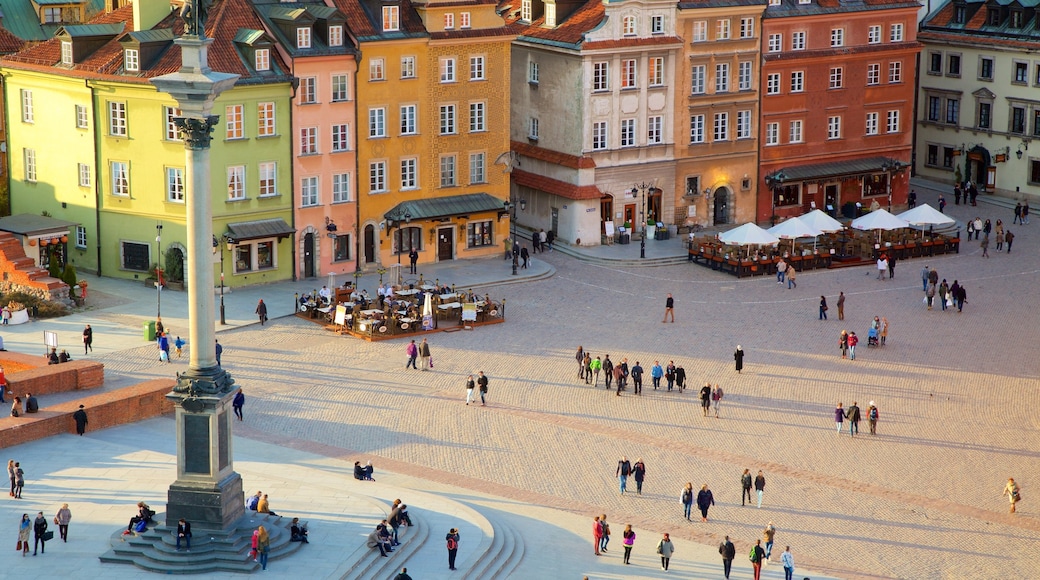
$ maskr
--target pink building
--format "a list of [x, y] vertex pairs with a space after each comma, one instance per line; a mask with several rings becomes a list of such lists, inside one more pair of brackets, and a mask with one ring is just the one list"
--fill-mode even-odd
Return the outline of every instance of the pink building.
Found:
[[354, 97], [357, 47], [350, 38], [343, 13], [320, 2], [291, 4], [254, 4], [269, 33], [277, 39], [275, 46], [292, 66], [294, 75], [299, 81], [292, 109], [292, 125], [294, 149], [293, 179], [294, 226], [297, 232], [296, 277], [307, 278], [354, 272], [357, 266], [356, 125]]

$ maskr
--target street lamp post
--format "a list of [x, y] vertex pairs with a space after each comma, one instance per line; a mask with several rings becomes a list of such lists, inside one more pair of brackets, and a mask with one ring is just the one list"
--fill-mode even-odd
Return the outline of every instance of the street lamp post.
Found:
[[888, 210], [890, 213], [892, 209], [892, 180], [894, 177], [894, 171], [899, 168], [900, 165], [898, 161], [886, 158], [883, 162], [881, 166], [882, 171], [885, 172], [886, 178]]
[[[412, 217], [410, 213], [401, 213], [399, 209], [398, 212], [388, 217], [391, 221], [391, 227], [396, 227], [396, 231], [400, 233], [401, 227], [401, 222], [410, 223], [411, 217]], [[397, 256], [397, 262], [400, 266], [401, 260], [401, 252], [403, 244], [403, 240], [398, 233], [398, 246], [396, 250]], [[388, 230], [388, 235], [394, 236], [393, 230]]]
[[157, 235], [155, 239], [157, 244], [157, 255], [156, 276], [157, 280], [156, 284], [157, 292], [157, 321], [161, 316], [161, 292], [163, 283], [162, 276], [162, 268], [161, 235], [163, 226], [160, 222], [156, 226]]
[[637, 195], [641, 192], [643, 198], [639, 217], [641, 222], [642, 230], [640, 244], [640, 259], [645, 258], [645, 243], [647, 231], [647, 196], [649, 192], [655, 185], [651, 182], [642, 182], [633, 186], [632, 194]]
[[[516, 227], [517, 214], [516, 209], [517, 204], [509, 201], [505, 201], [504, 205], [507, 210], [512, 209], [512, 213], [510, 225], [511, 227], [511, 234], [513, 242], [512, 271], [512, 275], [517, 275], [518, 261], [516, 257], [518, 254], [519, 250]], [[520, 198], [519, 203], [521, 210], [526, 210], [526, 200]]]

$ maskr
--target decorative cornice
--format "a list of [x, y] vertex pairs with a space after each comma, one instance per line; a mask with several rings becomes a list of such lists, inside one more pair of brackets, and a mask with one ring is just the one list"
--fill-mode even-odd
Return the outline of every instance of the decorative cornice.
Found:
[[174, 123], [181, 135], [184, 141], [186, 149], [193, 150], [201, 150], [208, 149], [212, 138], [211, 135], [215, 126], [219, 121], [219, 116], [211, 115], [203, 119], [198, 118], [182, 117], [174, 118]]

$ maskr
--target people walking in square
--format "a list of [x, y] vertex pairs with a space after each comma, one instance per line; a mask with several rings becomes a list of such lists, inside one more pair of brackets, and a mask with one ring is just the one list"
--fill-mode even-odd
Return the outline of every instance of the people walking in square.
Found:
[[708, 522], [708, 514], [709, 508], [715, 504], [712, 492], [711, 492], [706, 483], [701, 486], [702, 487], [697, 496], [697, 504], [702, 516], [702, 522]]
[[790, 550], [790, 546], [786, 546], [785, 550], [781, 557], [781, 562], [783, 566], [785, 574], [785, 580], [793, 580], [794, 566], [794, 561], [793, 556]]
[[876, 406], [874, 401], [870, 401], [867, 414], [868, 415], [868, 419], [870, 434], [876, 435], [876, 428], [879, 417], [879, 411]]
[[736, 554], [736, 550], [734, 544], [730, 541], [730, 537], [726, 535], [724, 541], [719, 544], [719, 553], [722, 557], [723, 563], [724, 578], [728, 580], [729, 579], [732, 566], [732, 562]]
[[88, 350], [92, 352], [92, 340], [93, 334], [91, 326], [87, 324], [84, 329], [82, 333], [82, 339], [84, 346], [84, 355], [88, 354]]
[[29, 514], [23, 514], [19, 526], [17, 547], [21, 550], [23, 558], [28, 553], [29, 549], [29, 542], [30, 532], [32, 528], [32, 521], [28, 515]]
[[619, 481], [620, 494], [621, 492], [622, 496], [625, 492], [627, 487], [627, 479], [631, 471], [631, 464], [624, 455], [622, 456], [617, 465], [616, 476]]
[[[594, 387], [598, 387], [598, 378], [600, 373], [602, 369], [603, 362], [598, 355], [590, 364], [590, 368], [592, 377], [592, 384]], [[588, 374], [587, 377], [588, 380]]]
[[692, 482], [688, 482], [681, 492], [680, 499], [684, 509], [684, 516], [689, 522], [691, 519], [692, 506], [694, 501], [694, 494], [692, 486]]
[[632, 530], [632, 526], [630, 524], [625, 526], [623, 533], [623, 542], [624, 554], [623, 561], [625, 565], [630, 564], [630, 558], [636, 536], [635, 532]]
[[527, 269], [529, 264], [530, 256], [529, 252], [526, 246], [521, 245], [520, 256], [522, 260], [522, 268]]
[[632, 378], [634, 394], [638, 395], [642, 395], [642, 377], [644, 371], [638, 360], [637, 360], [631, 369], [630, 374]]
[[849, 345], [848, 342], [849, 335], [847, 330], [843, 329], [839, 336], [839, 348], [841, 353], [842, 359], [846, 359]]
[[460, 540], [459, 532], [457, 528], [451, 528], [446, 535], [446, 545], [448, 556], [449, 570], [456, 570], [455, 564]]
[[840, 292], [836, 303], [838, 311], [838, 320], [844, 320], [844, 307], [846, 298], [843, 292]]
[[896, 264], [897, 259], [895, 255], [886, 256], [887, 266], [888, 266], [889, 280], [894, 279], [894, 272]]
[[481, 370], [480, 372], [479, 370], [477, 382], [479, 390], [481, 401], [481, 406], [486, 406], [486, 399], [488, 391], [488, 379]]
[[702, 409], [702, 416], [707, 417], [710, 408], [712, 388], [710, 383], [706, 383], [700, 390], [700, 398]]
[[766, 561], [770, 560], [776, 530], [772, 521], [769, 521], [763, 530], [763, 539], [765, 543], [764, 548], [764, 557]]
[[215, 339], [215, 354], [217, 365], [221, 367], [221, 358], [223, 350], [222, 346], [219, 342], [219, 340]]
[[734, 353], [735, 367], [736, 371], [740, 374], [742, 370], [743, 366], [744, 352], [740, 344], [738, 344]]
[[668, 293], [666, 299], [664, 318], [661, 323], [669, 322], [669, 317], [671, 318], [670, 322], [674, 324], [674, 299], [671, 293]]
[[855, 331], [850, 332], [848, 337], [849, 357], [850, 360], [855, 360], [856, 347], [858, 343], [858, 338]]
[[788, 268], [788, 265], [782, 257], [776, 265], [776, 270], [777, 284], [782, 285], [785, 279], [785, 275]]
[[834, 411], [834, 420], [836, 424], [836, 429], [838, 434], [841, 433], [845, 418], [845, 411], [842, 402], [838, 402], [836, 407]]
[[1009, 229], [1005, 235], [1006, 249], [1007, 253], [1010, 253], [1013, 241], [1015, 236]]
[[600, 549], [601, 553], [606, 553], [610, 537], [610, 530], [606, 515], [605, 513], [600, 516], [600, 524], [602, 529], [602, 533], [600, 541]]
[[[584, 363], [584, 367], [585, 375], [584, 373], [585, 384], [588, 385], [592, 383], [593, 375], [593, 360], [589, 353], [585, 353]], [[595, 361], [598, 363], [599, 361]]]
[[68, 528], [72, 515], [68, 503], [63, 503], [61, 507], [55, 514], [54, 521], [59, 528], [60, 539], [67, 543]]
[[987, 236], [982, 239], [980, 246], [982, 250], [982, 257], [986, 258], [990, 257], [988, 253], [989, 243], [989, 237]]
[[1009, 513], [1016, 513], [1016, 505], [1020, 500], [1020, 494], [1019, 487], [1013, 478], [1009, 478], [1002, 495], [1007, 496], [1009, 499], [1010, 506]]
[[928, 287], [926, 291], [926, 302], [928, 310], [932, 310], [934, 298], [937, 292], [937, 287], [935, 284], [929, 283]]
[[468, 406], [473, 400], [474, 396], [475, 382], [472, 374], [469, 374], [467, 380], [465, 384], [466, 392], [466, 400], [465, 404]]
[[763, 499], [764, 489], [766, 482], [764, 475], [762, 470], [759, 470], [755, 478], [754, 482], [754, 486], [756, 491], [757, 499], [757, 507], [761, 508]]
[[753, 567], [753, 576], [754, 580], [760, 580], [761, 576], [761, 570], [764, 558], [764, 551], [761, 546], [761, 540], [756, 540], [756, 545], [751, 550], [749, 554], [749, 559]]
[[661, 379], [664, 375], [664, 371], [659, 362], [655, 360], [651, 370], [652, 385], [654, 390], [658, 390], [660, 386]]
[[585, 362], [585, 353], [583, 347], [579, 345], [576, 353], [575, 358], [578, 364], [578, 379], [585, 379], [585, 371], [586, 367]]
[[684, 390], [686, 379], [686, 373], [684, 368], [680, 365], [675, 367], [674, 373], [676, 385], [681, 394]]
[[721, 401], [724, 395], [723, 391], [717, 383], [711, 393], [711, 397], [713, 404], [714, 408], [715, 418], [719, 418], [719, 409]]
[[641, 495], [643, 483], [646, 473], [646, 468], [643, 461], [640, 457], [633, 466], [632, 473], [637, 486], [637, 494]]
[[232, 404], [234, 413], [240, 422], [244, 420], [243, 413], [243, 408], [245, 400], [244, 393], [240, 387], [237, 391]]
[[789, 266], [787, 273], [787, 281], [788, 289], [797, 288], [796, 278], [797, 274], [797, 269], [793, 266]]
[[880, 343], [883, 347], [886, 343], [889, 327], [888, 322], [886, 317], [881, 317], [880, 336]]
[[854, 437], [858, 432], [858, 424], [861, 419], [861, 412], [856, 401], [846, 411], [846, 418], [849, 422], [849, 431], [851, 436]]
[[669, 361], [669, 363], [665, 369], [665, 377], [667, 384], [667, 389], [669, 392], [672, 391], [675, 380], [676, 374], [676, 366], [674, 365], [674, 361]]
[[258, 526], [257, 549], [262, 570], [266, 570], [270, 548], [270, 537], [265, 527], [261, 525], [262, 526]]
[[268, 310], [266, 305], [263, 300], [264, 299], [259, 299], [255, 312], [258, 316], [260, 322], [262, 326], [265, 324], [268, 319]]
[[741, 477], [742, 497], [742, 506], [745, 506], [745, 497], [748, 504], [752, 502], [751, 490], [753, 479], [749, 469], [745, 468], [745, 469]]
[[883, 253], [877, 260], [877, 268], [878, 274], [876, 280], [885, 280], [888, 268], [887, 259]]
[[602, 362], [602, 369], [605, 375], [605, 383], [606, 389], [610, 389], [614, 374], [614, 365], [610, 358], [609, 354], [606, 354]]
[[1019, 201], [1014, 209], [1014, 215], [1013, 224], [1015, 224], [1021, 220], [1022, 210], [1022, 203]]
[[88, 418], [85, 410], [85, 406], [81, 404], [76, 412], [73, 413], [73, 419], [75, 423], [77, 435], [82, 436], [85, 432], [86, 426], [88, 423]]
[[432, 366], [431, 363], [431, 354], [430, 350], [429, 345], [426, 338], [423, 338], [421, 343], [419, 346], [419, 353], [423, 367], [421, 370], [425, 371]]
[[664, 533], [662, 540], [659, 541], [657, 548], [657, 553], [661, 556], [662, 566], [662, 570], [668, 571], [671, 557], [674, 553], [674, 546], [671, 541], [668, 533]]
[[592, 530], [594, 545], [594, 552], [596, 556], [600, 555], [600, 547], [603, 533], [603, 529], [600, 520], [600, 516], [596, 515], [594, 519]]
[[821, 295], [819, 305], [819, 311], [818, 320], [827, 320], [827, 315], [828, 307], [827, 302], [825, 296]]
[[35, 519], [33, 524], [34, 538], [34, 543], [33, 556], [37, 555], [37, 549], [42, 553], [45, 553], [45, 544], [47, 540], [46, 536], [48, 525], [46, 518], [44, 516], [42, 511], [40, 511]]
[[15, 462], [15, 486], [14, 497], [18, 499], [22, 499], [22, 492], [24, 485], [24, 470], [20, 466], [20, 462]]
[[418, 348], [416, 344], [414, 339], [412, 339], [409, 344], [406, 348], [407, 359], [406, 368], [411, 368], [417, 370], [416, 361], [419, 353]]
[[924, 292], [926, 292], [929, 281], [930, 269], [926, 264], [921, 270], [922, 290]]

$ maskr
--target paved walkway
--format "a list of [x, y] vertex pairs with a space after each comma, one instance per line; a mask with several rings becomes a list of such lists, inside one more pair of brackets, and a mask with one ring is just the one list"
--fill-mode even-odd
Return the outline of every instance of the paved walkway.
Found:
[[[509, 324], [434, 336], [435, 372], [404, 371], [402, 341], [367, 343], [335, 336], [295, 317], [223, 331], [224, 361], [247, 394], [247, 421], [236, 437], [236, 465], [252, 488], [258, 480], [281, 496], [276, 507], [301, 495], [289, 480], [311, 479], [313, 465], [332, 473], [356, 458], [372, 458], [379, 471], [390, 470], [402, 489], [450, 490], [471, 504], [499, 512], [519, 529], [530, 547], [515, 577], [664, 578], [655, 565], [650, 539], [667, 530], [681, 542], [670, 576], [718, 577], [717, 541], [727, 533], [737, 542], [739, 579], [751, 576], [744, 555], [767, 521], [776, 523], [778, 548], [791, 544], [803, 578], [802, 568], [842, 578], [1026, 578], [1036, 574], [1036, 560], [1027, 547], [1040, 539], [1040, 513], [1029, 491], [1039, 467], [1037, 415], [1021, 396], [1034, 390], [1039, 373], [1035, 360], [1036, 309], [1023, 303], [1023, 290], [1040, 284], [1040, 256], [1035, 225], [1016, 227], [1015, 252], [985, 259], [968, 243], [961, 254], [899, 263], [894, 281], [876, 281], [870, 267], [803, 273], [794, 291], [765, 279], [740, 280], [698, 267], [624, 268], [585, 263], [553, 252], [543, 258], [557, 273], [551, 278], [494, 290], [511, 303]], [[720, 419], [702, 417], [695, 392], [654, 392], [648, 383], [641, 398], [586, 387], [575, 380], [572, 355], [577, 345], [614, 359], [675, 361], [686, 368], [693, 390], [708, 380], [726, 389]], [[118, 460], [141, 463], [155, 473], [148, 496], [158, 503], [171, 478], [169, 448], [152, 449], [164, 436], [145, 434], [157, 420], [142, 427], [119, 428], [89, 436], [123, 442], [126, 450], [101, 458], [64, 447], [67, 436], [12, 449], [10, 455], [46, 464], [28, 471], [72, 477], [95, 462], [114, 471]], [[607, 512], [615, 534], [628, 522], [640, 533], [635, 567], [623, 567], [615, 550], [597, 559], [588, 548], [591, 516]], [[924, 262], [968, 287], [969, 302], [963, 314], [924, 309], [918, 273]], [[185, 363], [156, 367], [149, 345], [97, 353], [111, 378], [168, 376]], [[836, 435], [832, 410], [837, 401], [878, 402], [882, 415], [877, 437]], [[874, 315], [886, 316], [892, 328], [886, 348], [861, 348], [856, 362], [839, 359], [836, 342], [841, 327], [864, 335]], [[707, 524], [682, 520], [678, 492], [687, 481], [712, 487], [717, 501]], [[613, 471], [620, 455], [646, 460], [648, 475], [643, 496], [618, 495]], [[128, 473], [111, 472], [120, 496], [97, 521], [103, 530], [124, 524], [124, 504], [147, 492]], [[762, 509], [739, 506], [739, 473], [745, 468], [765, 470], [768, 484]], [[478, 369], [492, 377], [489, 407], [464, 406], [463, 380]], [[1021, 482], [1025, 501], [1013, 517], [999, 494], [1008, 475]], [[315, 505], [286, 505], [328, 526], [334, 521], [317, 493], [306, 500]], [[1003, 216], [1006, 208], [947, 206], [957, 220]], [[676, 296], [677, 323], [660, 324], [666, 292]], [[49, 514], [69, 491], [59, 478], [45, 504]], [[732, 369], [732, 350], [739, 342], [748, 354], [742, 375]], [[87, 550], [68, 570], [92, 570], [96, 550]], [[834, 320], [837, 291], [848, 295], [845, 322]], [[831, 321], [816, 320], [820, 294], [831, 302]], [[11, 550], [0, 562], [7, 569], [24, 565]], [[919, 200], [933, 204], [936, 193], [918, 186]], [[249, 451], [261, 442], [291, 451]], [[254, 293], [240, 318], [248, 323]]]

